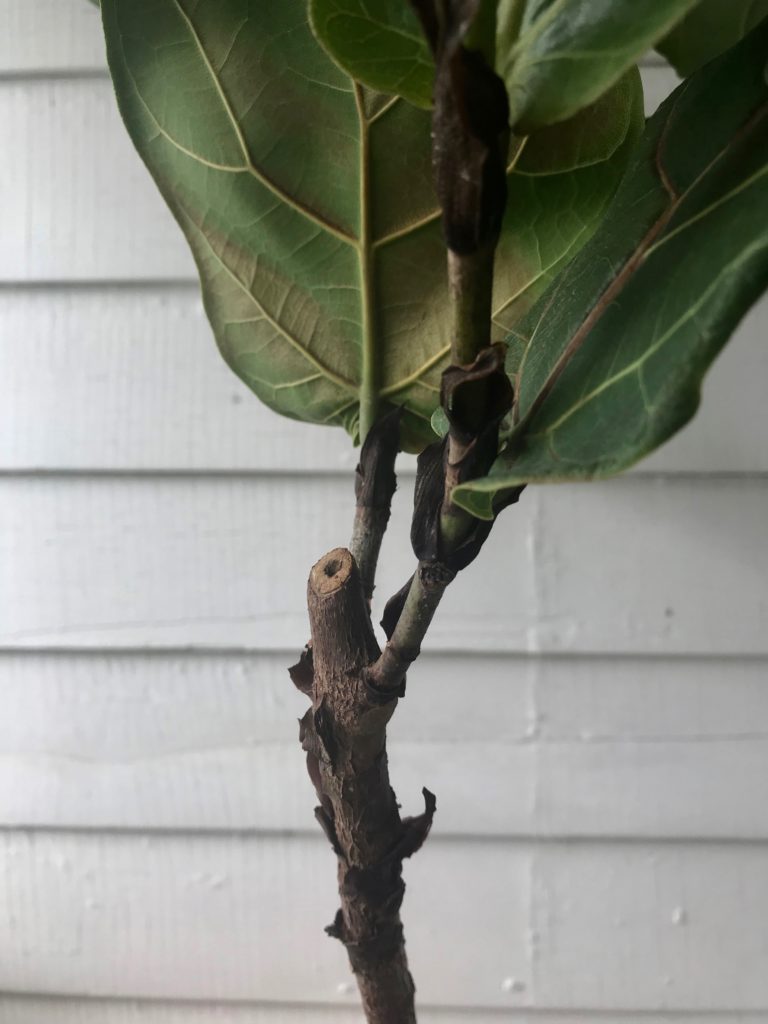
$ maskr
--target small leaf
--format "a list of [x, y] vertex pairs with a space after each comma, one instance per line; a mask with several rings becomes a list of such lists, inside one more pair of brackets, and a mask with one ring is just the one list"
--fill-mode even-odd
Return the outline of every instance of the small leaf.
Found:
[[433, 413], [431, 419], [431, 425], [434, 432], [439, 438], [443, 438], [448, 433], [450, 426], [447, 416], [442, 406], [438, 406]]
[[768, 0], [701, 0], [668, 35], [658, 43], [656, 48], [669, 60], [681, 76], [686, 77], [734, 45], [768, 14]]
[[315, 35], [336, 63], [353, 78], [377, 91], [398, 95], [419, 107], [431, 107], [434, 76], [434, 62], [417, 16], [408, 0], [377, 0], [373, 4], [364, 0], [309, 0], [310, 22]]
[[564, 120], [595, 101], [692, 7], [698, 0], [527, 0], [522, 13], [515, 3], [501, 5], [497, 41], [497, 69], [506, 82], [510, 100], [512, 124], [525, 131]]
[[463, 486], [453, 493], [458, 504], [477, 515], [487, 518], [506, 489], [527, 481], [586, 479], [616, 474], [653, 450], [689, 420], [698, 406], [702, 376], [746, 311], [768, 284], [768, 91], [764, 74], [768, 35], [768, 20], [734, 49], [678, 88], [652, 118], [629, 171], [598, 233], [563, 273], [517, 330], [526, 348], [517, 375], [516, 425], [508, 444], [487, 477]]

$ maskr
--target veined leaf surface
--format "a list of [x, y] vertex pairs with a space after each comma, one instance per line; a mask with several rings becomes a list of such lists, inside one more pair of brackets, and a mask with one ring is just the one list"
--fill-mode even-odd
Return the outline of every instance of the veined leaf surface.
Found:
[[337, 63], [354, 78], [374, 90], [398, 95], [423, 109], [431, 107], [434, 78], [434, 61], [416, 13], [408, 0], [309, 0], [310, 21], [315, 35]]
[[[502, 76], [509, 91], [512, 127], [522, 133], [566, 120], [597, 100], [696, 4], [698, 0], [499, 0], [496, 10], [495, 70]], [[434, 73], [433, 59], [409, 0], [309, 0], [313, 27], [322, 44], [337, 63], [366, 86], [399, 94], [422, 108], [430, 105]], [[732, 0], [712, 0], [729, 8]], [[738, 8], [747, 0], [733, 0]]]
[[738, 46], [679, 87], [652, 118], [634, 160], [599, 231], [516, 329], [524, 352], [517, 379], [516, 426], [507, 445], [487, 477], [458, 488], [455, 500], [476, 515], [491, 517], [495, 495], [522, 482], [585, 479], [616, 474], [654, 449], [689, 420], [697, 408], [703, 375], [745, 311], [768, 284], [768, 87], [765, 76], [768, 20]]
[[656, 47], [670, 62], [682, 77], [686, 77], [734, 45], [768, 15], [768, 0], [701, 0], [670, 33]]
[[511, 123], [524, 131], [565, 120], [597, 99], [693, 6], [698, 0], [524, 0], [523, 10], [514, 2], [501, 5], [500, 10], [507, 20], [498, 26], [496, 66], [507, 86], [511, 110]]
[[[222, 353], [236, 373], [273, 409], [297, 419], [344, 426], [354, 437], [369, 427], [375, 409], [389, 403], [405, 405], [405, 445], [416, 450], [433, 438], [429, 420], [439, 400], [439, 380], [450, 347], [445, 256], [430, 170], [429, 114], [395, 99], [371, 93], [357, 85], [329, 59], [309, 31], [304, 0], [283, 0], [278, 4], [233, 0], [106, 0], [102, 4], [110, 65], [124, 119], [136, 145], [190, 242], [201, 274], [205, 303]], [[553, 274], [594, 231], [623, 171], [636, 134], [640, 93], [636, 77], [618, 88], [612, 114], [616, 127], [602, 151], [604, 157], [582, 167], [585, 143], [576, 135], [528, 140], [512, 179], [496, 280], [497, 330], [500, 336], [528, 308]]]
[[[569, 121], [526, 137], [512, 161], [507, 209], [497, 251], [494, 296], [494, 325], [502, 332], [494, 337], [503, 340], [561, 269], [585, 244], [599, 225], [644, 125], [642, 88], [639, 72], [634, 67], [603, 97]], [[516, 347], [514, 338], [509, 338], [511, 359]]]

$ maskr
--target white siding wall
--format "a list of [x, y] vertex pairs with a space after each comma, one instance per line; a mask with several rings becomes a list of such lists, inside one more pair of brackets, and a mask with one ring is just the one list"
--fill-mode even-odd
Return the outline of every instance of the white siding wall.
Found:
[[[188, 253], [120, 125], [104, 66], [97, 12], [83, 0], [0, 0], [0, 695], [0, 1024], [249, 1024], [358, 1022], [341, 948], [321, 935], [335, 908], [333, 859], [315, 830], [294, 720], [304, 707], [284, 671], [306, 638], [303, 586], [310, 563], [346, 537], [354, 455], [343, 436], [281, 420], [259, 406], [221, 363], [204, 320]], [[574, 1019], [656, 1024], [702, 1018], [713, 1024], [768, 1021], [768, 444], [766, 306], [750, 315], [706, 384], [703, 411], [692, 426], [634, 473], [609, 484], [533, 490], [502, 519], [482, 557], [450, 593], [392, 728], [392, 771], [404, 807], [416, 811], [423, 783], [439, 794], [434, 838], [407, 869], [406, 926], [426, 1024], [492, 1023], [514, 1011], [520, 1024], [563, 1024]], [[395, 590], [408, 570], [406, 481], [392, 524], [381, 594]], [[672, 87], [671, 74], [658, 64], [645, 70], [651, 107]]]

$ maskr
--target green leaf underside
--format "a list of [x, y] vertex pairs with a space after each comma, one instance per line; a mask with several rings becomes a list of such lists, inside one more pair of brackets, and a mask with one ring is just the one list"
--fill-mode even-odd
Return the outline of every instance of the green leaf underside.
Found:
[[656, 448], [687, 422], [697, 409], [703, 375], [744, 313], [768, 284], [768, 89], [764, 75], [768, 41], [768, 22], [764, 22], [743, 43], [679, 87], [650, 121], [631, 166], [597, 234], [516, 329], [524, 352], [519, 370], [515, 431], [488, 476], [457, 489], [456, 501], [484, 519], [493, 515], [493, 497], [522, 482], [589, 479], [617, 474]]
[[[429, 115], [401, 101], [364, 91], [329, 60], [310, 32], [303, 0], [287, 0], [275, 5], [237, 0], [106, 0], [102, 3], [110, 66], [122, 113], [134, 141], [191, 244], [202, 279], [205, 304], [221, 351], [232, 368], [266, 404], [284, 415], [316, 423], [343, 426], [356, 438], [361, 418], [369, 424], [376, 406], [405, 405], [405, 446], [416, 451], [434, 438], [429, 419], [439, 402], [439, 379], [449, 351], [449, 320], [444, 248], [431, 178]], [[499, 252], [495, 294], [496, 332], [502, 337], [594, 231], [622, 173], [637, 132], [641, 91], [635, 73], [618, 87], [612, 110], [615, 131], [601, 132], [599, 145], [568, 132], [560, 139], [532, 136], [518, 155], [520, 170], [511, 169], [510, 203]]]
[[768, 15], [768, 0], [701, 0], [694, 9], [657, 45], [657, 49], [664, 55], [682, 76], [686, 77], [734, 45]]
[[[514, 161], [514, 172], [510, 175], [508, 204], [496, 255], [494, 325], [503, 332], [498, 337], [504, 339], [568, 261], [573, 258], [598, 227], [643, 127], [643, 94], [638, 70], [633, 68], [595, 107], [594, 117], [587, 110], [574, 118], [580, 128], [571, 132], [565, 123], [561, 133], [551, 130], [527, 137]], [[516, 347], [513, 339], [508, 339], [512, 361]], [[592, 126], [598, 121], [607, 130], [596, 132]]]
[[590, 166], [611, 158], [630, 134], [634, 143], [644, 127], [643, 93], [638, 69], [634, 67], [621, 77], [617, 83], [593, 103], [581, 110], [569, 119], [552, 126], [543, 127], [529, 137], [514, 165], [518, 173], [538, 175], [553, 174]]

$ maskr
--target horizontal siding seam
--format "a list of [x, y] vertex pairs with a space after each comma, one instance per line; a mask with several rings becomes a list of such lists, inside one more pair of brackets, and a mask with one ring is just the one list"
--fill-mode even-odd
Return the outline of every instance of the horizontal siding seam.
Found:
[[[676, 662], [721, 663], [726, 666], [743, 663], [762, 665], [768, 663], [768, 654], [758, 653], [739, 654], [726, 652], [710, 653], [695, 650], [662, 652], [639, 650], [551, 650], [529, 651], [521, 649], [505, 649], [488, 645], [482, 649], [443, 645], [430, 647], [421, 653], [420, 662], [429, 657], [465, 657], [473, 661], [503, 660], [532, 661], [555, 659], [565, 661], [617, 661], [626, 663], [671, 661]], [[0, 658], [84, 656], [98, 658], [145, 656], [149, 658], [186, 657], [255, 657], [260, 656], [296, 658], [300, 645], [289, 647], [279, 645], [275, 647], [207, 644], [176, 646], [130, 646], [108, 645], [99, 646], [33, 645], [25, 642], [24, 647], [0, 643]]]
[[[108, 67], [87, 67], [31, 66], [27, 68], [14, 68], [6, 69], [0, 68], [0, 87], [4, 84], [47, 82], [55, 83], [59, 81], [104, 81], [110, 78]], [[669, 68], [668, 64], [664, 58], [656, 54], [650, 54], [637, 63], [641, 69]]]
[[5, 85], [32, 84], [41, 82], [54, 84], [61, 81], [71, 81], [84, 82], [93, 81], [102, 82], [111, 80], [107, 67], [92, 68], [84, 67], [82, 68], [42, 68], [0, 69], [0, 87]]
[[[219, 481], [290, 480], [329, 480], [350, 481], [354, 479], [354, 469], [330, 467], [319, 469], [276, 468], [266, 467], [249, 469], [241, 468], [197, 467], [193, 469], [182, 467], [119, 468], [115, 467], [64, 467], [48, 468], [40, 466], [25, 468], [5, 468], [0, 465], [0, 485], [7, 480], [52, 480], [64, 482], [77, 480], [110, 481], [174, 480], [215, 482]], [[742, 470], [646, 470], [639, 468], [622, 474], [620, 478], [624, 483], [631, 482], [651, 485], [656, 482], [674, 485], [678, 481], [685, 484], [721, 482], [725, 485], [743, 482], [768, 482], [768, 471]], [[415, 476], [416, 469], [414, 465], [398, 467], [398, 476], [406, 478]], [[619, 477], [595, 480], [587, 482], [595, 485], [608, 484]], [[350, 510], [354, 500], [350, 495]], [[544, 484], [530, 486], [557, 486]]]
[[[750, 1024], [768, 1009], [758, 1008], [745, 1011], [727, 1007], [702, 1010], [678, 1010], [595, 1009], [585, 1006], [563, 1008], [544, 1006], [527, 1006], [500, 1008], [458, 1003], [447, 1005], [419, 1002], [419, 1010], [449, 1018], [458, 1014], [472, 1016], [495, 1017], [500, 1021], [513, 1020], [523, 1017], [539, 1017], [546, 1023], [546, 1017], [573, 1020], [583, 1024], [584, 1015], [588, 1014], [591, 1021], [604, 1021], [608, 1024], [625, 1019], [632, 1021], [646, 1020], [651, 1024], [657, 1019], [686, 1022], [733, 1018], [734, 1024]], [[0, 992], [0, 1009], [5, 999], [113, 1006], [129, 1005], [165, 1008], [209, 1008], [291, 1011], [335, 1011], [345, 1015], [359, 1013], [358, 1007], [329, 1000], [328, 1002], [262, 1001], [232, 998], [208, 999], [165, 999], [142, 995], [93, 995], [87, 992], [80, 994], [11, 990]]]
[[[689, 653], [650, 651], [646, 652], [565, 650], [544, 651], [466, 649], [462, 650], [427, 648], [419, 656], [420, 665], [432, 660], [458, 655], [479, 663], [511, 661], [528, 664], [587, 662], [615, 662], [618, 666], [637, 663], [686, 663], [694, 665], [722, 665], [725, 669], [737, 664], [754, 665], [768, 665], [768, 654], [712, 653], [693, 652]], [[166, 646], [162, 647], [132, 646], [51, 646], [18, 648], [0, 645], [0, 659], [64, 658], [102, 660], [128, 658], [171, 660], [175, 658], [201, 659], [214, 657], [226, 659], [267, 657], [271, 659], [296, 657], [296, 646], [255, 647], [233, 646]]]
[[[469, 847], [545, 848], [549, 849], [570, 847], [604, 849], [647, 847], [684, 850], [705, 848], [709, 850], [765, 850], [768, 846], [768, 837], [728, 836], [706, 836], [582, 834], [511, 834], [442, 832], [436, 827], [430, 834], [430, 845]], [[212, 827], [208, 828], [111, 826], [107, 827], [7, 824], [0, 824], [0, 837], [66, 837], [74, 839], [148, 839], [175, 842], [193, 840], [201, 842], [242, 841], [251, 844], [287, 841], [313, 844], [323, 849], [327, 841], [317, 829], [270, 829]]]

